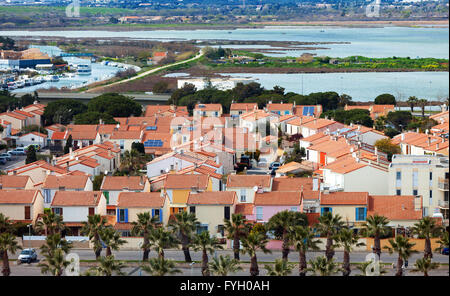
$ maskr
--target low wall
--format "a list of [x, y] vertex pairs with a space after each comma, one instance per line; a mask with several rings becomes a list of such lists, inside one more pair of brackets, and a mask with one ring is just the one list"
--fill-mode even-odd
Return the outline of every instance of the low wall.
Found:
[[[45, 243], [45, 237], [43, 236], [39, 236], [33, 237], [24, 236], [25, 239], [19, 237], [17, 240], [18, 244], [23, 248], [33, 248], [37, 249], [42, 247]], [[91, 248], [89, 241], [81, 241], [73, 240], [72, 241], [70, 237], [67, 238], [72, 242], [72, 247], [75, 249], [87, 249]]]
[[[425, 246], [425, 239], [419, 239], [411, 238], [408, 240], [412, 243], [415, 243], [414, 247], [413, 245], [413, 250], [418, 251], [423, 251]], [[374, 244], [374, 239], [372, 238], [366, 238], [367, 241], [366, 246], [366, 250], [368, 251], [372, 251], [372, 247]], [[433, 251], [440, 246], [440, 244], [436, 242], [440, 239], [438, 238], [434, 238], [432, 239], [431, 240], [431, 247]], [[382, 250], [385, 246], [389, 246], [390, 247], [389, 239], [381, 239], [380, 242]]]
[[121, 246], [120, 249], [125, 250], [140, 250], [143, 242], [143, 238], [141, 237], [122, 237], [123, 240], [127, 242]]

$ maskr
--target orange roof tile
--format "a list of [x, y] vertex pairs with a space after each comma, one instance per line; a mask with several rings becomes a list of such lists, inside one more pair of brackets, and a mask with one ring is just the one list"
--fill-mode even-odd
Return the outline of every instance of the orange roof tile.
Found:
[[140, 207], [149, 208], [162, 208], [165, 202], [165, 198], [161, 194], [160, 192], [121, 192], [118, 197], [118, 202], [117, 207], [127, 207], [132, 208], [137, 207], [142, 208]]
[[3, 189], [7, 188], [25, 188], [26, 185], [30, 178], [29, 176], [23, 176], [5, 175], [0, 175], [0, 185], [2, 185], [1, 189], [2, 187]]
[[311, 189], [312, 189], [312, 182], [313, 184], [312, 178], [297, 178], [282, 177], [278, 178], [274, 178], [273, 181], [272, 187], [272, 191], [299, 191], [303, 188], [304, 190]]
[[322, 205], [368, 205], [368, 192], [334, 192], [326, 194], [322, 193], [320, 203]]
[[208, 192], [194, 193], [190, 192], [187, 201], [187, 205], [231, 205], [235, 203], [236, 199], [236, 193], [231, 191], [220, 191], [218, 192]]
[[209, 175], [198, 174], [180, 175], [174, 174], [170, 174], [166, 176], [165, 186], [163, 186], [167, 189], [192, 189], [190, 188], [207, 189], [209, 182]]
[[[422, 218], [422, 207], [417, 212], [415, 209], [414, 200], [415, 196], [392, 196], [371, 195], [369, 198], [369, 205], [367, 213], [368, 216], [372, 216], [376, 214], [384, 216], [390, 220], [418, 220]], [[420, 205], [422, 205], [422, 198], [420, 198]]]
[[227, 188], [252, 188], [255, 186], [260, 186], [265, 188], [270, 187], [271, 181], [271, 176], [269, 175], [242, 175], [230, 174], [227, 179], [227, 183], [226, 184]]
[[39, 192], [39, 190], [0, 190], [0, 204], [33, 204]]
[[247, 204], [241, 203], [243, 204], [237, 204], [235, 208], [235, 213], [238, 214], [247, 215], [251, 215], [253, 214], [254, 206], [253, 204]]
[[102, 191], [56, 191], [54, 198], [52, 202], [51, 206], [55, 207], [56, 206], [96, 206], [98, 205], [102, 195]]
[[257, 206], [266, 206], [287, 205], [300, 205], [301, 193], [300, 191], [296, 192], [292, 191], [285, 192], [275, 191], [271, 191], [273, 192], [257, 193], [255, 194], [254, 205]]
[[60, 187], [64, 187], [66, 189], [84, 189], [88, 180], [88, 176], [86, 175], [65, 175], [59, 176], [51, 175], [47, 175], [43, 185], [43, 188], [59, 189]]
[[139, 176], [105, 176], [102, 184], [100, 189], [103, 190], [120, 190], [120, 191], [126, 188], [130, 190], [142, 190], [144, 189], [145, 181]]

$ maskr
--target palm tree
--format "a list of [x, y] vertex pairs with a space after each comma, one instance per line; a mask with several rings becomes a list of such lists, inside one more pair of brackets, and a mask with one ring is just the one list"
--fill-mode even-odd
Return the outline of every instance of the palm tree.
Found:
[[5, 233], [0, 234], [0, 252], [2, 255], [2, 262], [3, 266], [2, 271], [3, 276], [9, 276], [11, 272], [10, 270], [8, 252], [12, 253], [10, 254], [15, 254], [16, 251], [22, 248], [17, 244], [16, 237], [12, 234], [7, 232], [3, 232]]
[[143, 250], [143, 261], [148, 260], [151, 246], [150, 243], [150, 235], [152, 231], [156, 226], [157, 222], [157, 217], [151, 217], [149, 212], [144, 212], [146, 213], [141, 213], [137, 214], [137, 221], [131, 223], [132, 225], [131, 234], [135, 236], [143, 236], [143, 243], [141, 247]]
[[449, 248], [449, 232], [445, 231], [443, 231], [441, 235], [439, 240], [436, 242], [440, 244], [440, 246], [439, 247], [435, 249], [435, 251], [440, 253], [445, 248]]
[[[359, 276], [366, 276], [368, 271], [367, 269], [372, 262], [373, 261], [366, 261], [357, 265], [357, 269], [361, 271], [361, 275], [360, 273]], [[387, 271], [383, 268], [381, 264], [379, 266], [379, 275], [382, 275], [387, 273]]]
[[343, 276], [349, 276], [351, 272], [350, 265], [350, 254], [353, 250], [353, 246], [359, 247], [365, 245], [365, 243], [359, 242], [359, 237], [356, 233], [355, 235], [353, 230], [348, 228], [341, 229], [336, 237], [336, 246], [342, 246], [344, 250], [343, 259], [343, 264], [342, 268]]
[[217, 258], [213, 258], [211, 263], [209, 263], [209, 267], [212, 273], [218, 275], [222, 276], [226, 276], [230, 273], [234, 273], [242, 269], [239, 265], [239, 261], [235, 259], [231, 259], [231, 257], [227, 255], [228, 256], [224, 256], [220, 255], [218, 259]]
[[124, 153], [120, 166], [120, 170], [123, 171], [127, 172], [129, 175], [133, 175], [137, 174], [142, 164], [142, 158], [140, 154], [137, 150], [133, 149], [131, 151], [127, 150]]
[[422, 117], [424, 117], [425, 109], [425, 108], [428, 103], [429, 102], [425, 99], [419, 99], [417, 102], [417, 104], [421, 107], [422, 113]]
[[162, 227], [158, 227], [151, 232], [150, 236], [150, 240], [152, 243], [156, 252], [157, 252], [159, 257], [164, 259], [164, 249], [172, 248], [178, 246], [178, 241], [175, 237], [171, 231], [167, 231]]
[[338, 229], [342, 227], [344, 223], [340, 215], [334, 215], [333, 216], [331, 212], [327, 212], [318, 218], [319, 223], [317, 225], [318, 232], [327, 237], [326, 249], [325, 253], [327, 260], [331, 260], [333, 258], [334, 254], [333, 238], [337, 233]]
[[301, 226], [297, 226], [293, 229], [293, 233], [291, 235], [291, 241], [295, 248], [299, 253], [299, 276], [305, 276], [306, 274], [307, 263], [306, 258], [306, 252], [309, 250], [319, 250], [318, 244], [322, 241], [315, 239], [316, 233], [309, 227]]
[[44, 214], [42, 217], [42, 221], [38, 221], [36, 224], [36, 230], [40, 232], [44, 232], [45, 236], [51, 235], [55, 233], [60, 233], [66, 228], [61, 215], [57, 215], [47, 209], [46, 209]]
[[102, 217], [98, 214], [88, 216], [88, 220], [87, 222], [83, 222], [83, 226], [81, 232], [82, 234], [90, 236], [89, 237], [89, 239], [93, 241], [93, 247], [96, 258], [96, 260], [98, 260], [100, 256], [102, 249], [102, 245], [100, 239], [100, 234], [106, 226], [106, 218]]
[[239, 257], [240, 249], [240, 239], [248, 233], [248, 229], [246, 225], [246, 221], [245, 217], [241, 214], [233, 214], [231, 218], [231, 221], [227, 219], [223, 220], [225, 221], [225, 229], [227, 233], [227, 238], [229, 239], [233, 239], [233, 247], [234, 257], [236, 260], [240, 260], [240, 255]]
[[215, 250], [219, 249], [223, 249], [218, 240], [215, 236], [211, 237], [208, 231], [203, 231], [201, 234], [197, 234], [194, 236], [192, 244], [195, 251], [202, 251], [202, 276], [209, 276], [210, 272], [208, 266], [208, 253], [213, 254]]
[[154, 276], [163, 276], [172, 274], [181, 273], [181, 270], [175, 268], [175, 262], [171, 260], [167, 260], [163, 258], [157, 257], [159, 258], [151, 258], [148, 262], [148, 264], [142, 265], [141, 266], [142, 270]]
[[398, 253], [397, 268], [396, 276], [402, 276], [403, 274], [403, 264], [404, 260], [407, 260], [412, 254], [413, 253], [417, 252], [412, 249], [415, 244], [416, 243], [410, 243], [408, 238], [398, 235], [393, 239], [389, 239], [390, 247], [388, 246], [383, 247], [387, 249], [391, 255], [394, 252]]
[[439, 263], [431, 262], [431, 259], [429, 258], [420, 258], [416, 260], [415, 267], [413, 270], [410, 271], [415, 272], [421, 272], [427, 277], [429, 272], [432, 270], [437, 269], [440, 265]]
[[391, 229], [386, 225], [390, 222], [389, 221], [386, 217], [375, 214], [375, 215], [367, 217], [366, 219], [366, 223], [364, 224], [363, 233], [364, 231], [367, 236], [373, 236], [374, 238], [374, 242], [373, 253], [377, 254], [379, 259], [380, 259], [381, 253], [381, 247], [380, 236], [385, 234]]
[[314, 273], [314, 275], [325, 276], [329, 276], [336, 273], [340, 271], [338, 265], [332, 258], [329, 260], [324, 256], [320, 256], [309, 261], [309, 265], [312, 266], [306, 270]]
[[125, 273], [121, 270], [127, 266], [121, 261], [116, 261], [114, 255], [109, 255], [111, 256], [100, 257], [99, 260], [99, 265], [95, 267], [90, 268], [87, 272], [86, 275], [102, 276], [112, 276], [113, 274], [120, 275], [125, 275]]
[[0, 234], [4, 233], [5, 232], [11, 232], [13, 229], [12, 225], [9, 219], [9, 217], [4, 216], [1, 212], [0, 215]]
[[414, 106], [418, 103], [418, 98], [414, 96], [410, 96], [407, 100], [407, 103], [410, 105], [411, 111], [412, 114], [414, 110]]
[[63, 250], [61, 249], [55, 249], [51, 254], [51, 256], [47, 255], [45, 257], [45, 262], [42, 262], [37, 265], [41, 268], [41, 273], [45, 274], [49, 273], [53, 275], [54, 276], [62, 276], [63, 272], [66, 267], [70, 265], [70, 261], [65, 260], [65, 255]]
[[433, 257], [431, 245], [431, 238], [439, 236], [442, 230], [442, 228], [436, 224], [435, 220], [430, 217], [423, 217], [419, 222], [415, 223], [413, 229], [413, 233], [417, 234], [420, 239], [425, 239], [424, 256], [425, 259]]
[[52, 235], [47, 236], [45, 244], [41, 246], [41, 251], [45, 258], [45, 256], [47, 256], [52, 257], [55, 250], [60, 249], [65, 253], [69, 253], [72, 247], [72, 243], [62, 239], [60, 234], [58, 233], [57, 233]]
[[243, 253], [248, 253], [251, 258], [250, 275], [255, 276], [259, 275], [259, 270], [257, 260], [256, 251], [261, 250], [265, 253], [271, 253], [271, 251], [266, 248], [266, 244], [269, 242], [265, 234], [258, 231], [251, 231], [247, 237], [243, 238], [242, 242], [243, 248]]
[[286, 260], [280, 259], [276, 259], [275, 262], [274, 266], [270, 265], [265, 265], [265, 269], [267, 270], [267, 275], [270, 276], [286, 276], [292, 273], [293, 265], [288, 263]]
[[282, 259], [288, 261], [288, 255], [290, 251], [290, 242], [289, 238], [292, 231], [292, 227], [299, 225], [306, 225], [306, 221], [302, 213], [290, 211], [285, 210], [277, 213], [270, 218], [267, 226], [269, 230], [274, 231], [281, 238], [283, 242], [282, 247]]
[[127, 242], [121, 238], [120, 234], [112, 227], [110, 225], [109, 227], [105, 227], [100, 233], [100, 238], [106, 246], [106, 257], [111, 256], [112, 254], [112, 250], [118, 251], [121, 245], [125, 244]]
[[185, 257], [185, 262], [192, 262], [192, 261], [189, 249], [189, 244], [191, 243], [193, 234], [196, 228], [199, 223], [196, 218], [194, 213], [189, 213], [184, 211], [179, 213], [175, 214], [175, 219], [170, 221], [169, 224], [173, 229], [175, 231], [179, 234], [183, 252]]

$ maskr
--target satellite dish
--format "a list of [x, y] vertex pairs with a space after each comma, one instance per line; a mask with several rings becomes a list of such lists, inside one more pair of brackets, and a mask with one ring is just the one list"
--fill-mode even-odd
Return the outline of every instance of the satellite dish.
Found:
[[167, 168], [165, 170], [166, 173], [169, 173], [170, 170]]
[[254, 186], [253, 188], [254, 192], [257, 192], [258, 190], [258, 186]]
[[109, 174], [108, 173], [108, 170], [105, 170], [105, 175]]

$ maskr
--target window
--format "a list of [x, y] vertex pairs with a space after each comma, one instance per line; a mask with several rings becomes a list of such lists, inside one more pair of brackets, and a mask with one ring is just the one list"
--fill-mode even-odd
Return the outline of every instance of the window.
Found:
[[413, 171], [412, 178], [413, 178], [412, 183], [413, 181], [413, 187], [416, 188], [417, 188], [418, 184], [418, 171]]
[[413, 189], [413, 195], [416, 196], [418, 195], [418, 190], [417, 189]]
[[120, 140], [120, 149], [123, 150], [124, 148], [124, 140]]
[[424, 218], [426, 216], [428, 216], [428, 207], [424, 207], [423, 210], [423, 214]]
[[89, 207], [89, 216], [94, 216], [95, 214], [95, 208], [91, 207]]
[[201, 234], [204, 231], [208, 231], [208, 225], [206, 224], [202, 224], [198, 226], [197, 227], [197, 234]]
[[108, 206], [109, 204], [109, 191], [104, 191], [103, 193], [106, 199], [106, 202]]
[[362, 207], [358, 207], [360, 208], [356, 208], [356, 213], [355, 217], [356, 221], [362, 221], [366, 220], [366, 208]]
[[263, 218], [263, 208], [261, 207], [256, 207], [256, 219], [258, 220], [262, 220]]
[[429, 172], [429, 187], [432, 187], [433, 175], [433, 173], [431, 172]]
[[59, 215], [61, 216], [63, 215], [63, 211], [62, 208], [53, 208], [53, 213], [54, 211], [55, 215]]
[[51, 203], [51, 193], [50, 189], [44, 189], [44, 202], [47, 203]]
[[229, 206], [225, 206], [224, 209], [224, 219], [229, 220], [230, 218], [230, 208]]
[[401, 171], [397, 171], [396, 174], [396, 187], [401, 187]]
[[246, 202], [246, 189], [241, 189], [240, 192], [240, 202]]
[[218, 112], [215, 112], [215, 117], [218, 117]]
[[118, 212], [118, 222], [125, 223], [129, 222], [128, 221], [128, 213], [127, 209], [119, 209]]
[[31, 212], [30, 214], [31, 209], [30, 206], [25, 206], [25, 220], [27, 220], [31, 219]]
[[195, 206], [190, 206], [190, 213], [191, 213], [195, 214], [196, 212]]
[[332, 213], [332, 208], [330, 207], [325, 207], [321, 208], [321, 215], [322, 215], [329, 212]]
[[399, 189], [396, 190], [396, 195], [400, 196], [401, 194], [401, 190]]
[[297, 207], [291, 207], [291, 209], [289, 209], [293, 212], [296, 212], [297, 211]]
[[432, 196], [433, 191], [431, 189], [429, 192], [430, 203], [431, 202]]
[[153, 213], [153, 217], [160, 216], [160, 209], [154, 209]]

